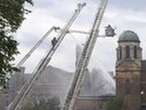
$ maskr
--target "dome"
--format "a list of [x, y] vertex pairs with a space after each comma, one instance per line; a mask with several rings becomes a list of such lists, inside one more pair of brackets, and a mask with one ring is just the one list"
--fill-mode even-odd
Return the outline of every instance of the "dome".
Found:
[[120, 35], [119, 40], [119, 42], [140, 42], [138, 35], [134, 32], [132, 31], [125, 31]]

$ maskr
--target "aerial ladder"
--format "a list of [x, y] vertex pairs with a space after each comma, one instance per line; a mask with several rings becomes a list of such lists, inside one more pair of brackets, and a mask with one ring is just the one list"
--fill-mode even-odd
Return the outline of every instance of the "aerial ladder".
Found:
[[79, 95], [80, 91], [80, 89], [84, 80], [85, 74], [85, 72], [89, 63], [90, 59], [91, 56], [95, 45], [96, 41], [97, 38], [99, 33], [99, 29], [104, 13], [107, 6], [108, 0], [101, 0], [101, 2], [97, 13], [96, 16], [91, 32], [89, 37], [83, 49], [83, 51], [81, 55], [80, 60], [77, 66], [73, 80], [72, 84], [70, 88], [64, 104], [64, 108], [63, 106], [62, 110], [73, 110], [74, 105], [76, 100]]
[[[52, 57], [56, 51], [57, 49], [60, 45], [67, 33], [74, 22], [79, 15], [81, 11], [83, 8], [84, 7], [86, 6], [86, 3], [80, 3], [79, 2], [78, 7], [75, 11], [73, 15], [70, 19], [69, 21], [61, 31], [61, 33], [60, 33], [58, 38], [57, 41], [56, 45], [53, 48], [49, 49], [49, 50], [47, 54], [43, 60], [39, 63], [38, 67], [34, 70], [33, 74], [34, 74], [31, 80], [30, 81], [25, 83], [23, 87], [22, 87], [18, 93], [18, 94], [12, 102], [12, 104], [11, 102], [7, 108], [7, 110], [21, 110], [22, 106], [22, 104], [26, 96], [27, 96], [31, 89], [33, 84], [36, 80], [41, 74], [45, 69], [50, 61]], [[36, 48], [38, 46], [37, 44]]]
[[19, 67], [25, 63], [26, 61], [32, 54], [41, 44], [51, 33], [54, 29], [56, 32], [59, 28], [60, 27], [56, 27], [54, 26], [50, 28], [47, 33], [46, 32], [44, 36], [43, 34], [43, 36], [33, 47], [24, 57], [20, 60], [16, 66], [17, 67]]
[[[63, 30], [64, 29], [62, 29], [59, 27], [54, 26], [50, 28], [47, 32], [47, 34], [46, 32], [40, 40], [38, 40], [38, 41], [31, 49], [17, 64], [16, 67], [18, 67], [18, 68], [24, 64], [33, 53], [43, 42], [53, 31], [58, 32], [59, 30], [59, 32]], [[78, 30], [70, 30], [66, 33], [74, 33], [85, 34], [89, 34], [89, 32], [82, 31]]]
[[[58, 32], [59, 29], [60, 31], [63, 30], [59, 27], [54, 26], [50, 28], [46, 34], [45, 32], [45, 34], [33, 47], [21, 60], [17, 63], [16, 67], [19, 67], [24, 64], [27, 60], [32, 54], [41, 44], [51, 33], [54, 29], [55, 32]], [[111, 37], [115, 35], [114, 29], [110, 26], [112, 25], [108, 25], [106, 28], [105, 32], [106, 36]], [[78, 30], [70, 30], [66, 33], [75, 33], [89, 35], [90, 33], [90, 32]], [[105, 35], [97, 35], [100, 37], [105, 37]]]

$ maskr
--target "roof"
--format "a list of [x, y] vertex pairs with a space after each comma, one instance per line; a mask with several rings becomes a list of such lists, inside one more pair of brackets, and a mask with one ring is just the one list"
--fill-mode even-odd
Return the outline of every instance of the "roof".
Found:
[[129, 30], [128, 30], [126, 31], [125, 31], [121, 34], [119, 38], [119, 42], [140, 42], [138, 35], [134, 32]]

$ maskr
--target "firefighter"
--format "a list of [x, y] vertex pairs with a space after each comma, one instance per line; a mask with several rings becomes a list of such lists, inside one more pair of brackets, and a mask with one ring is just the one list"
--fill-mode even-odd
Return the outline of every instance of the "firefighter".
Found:
[[109, 37], [113, 37], [115, 34], [115, 30], [111, 27], [113, 26], [110, 25], [106, 26], [105, 33], [105, 35]]
[[52, 45], [52, 48], [54, 48], [57, 42], [57, 38], [55, 36], [51, 41]]

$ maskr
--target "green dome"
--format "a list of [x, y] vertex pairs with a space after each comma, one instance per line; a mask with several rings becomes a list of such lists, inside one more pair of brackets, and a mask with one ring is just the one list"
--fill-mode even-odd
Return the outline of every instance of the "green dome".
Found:
[[131, 31], [127, 30], [129, 31], [124, 31], [120, 36], [119, 38], [119, 42], [140, 42], [139, 38], [137, 34], [135, 32]]

